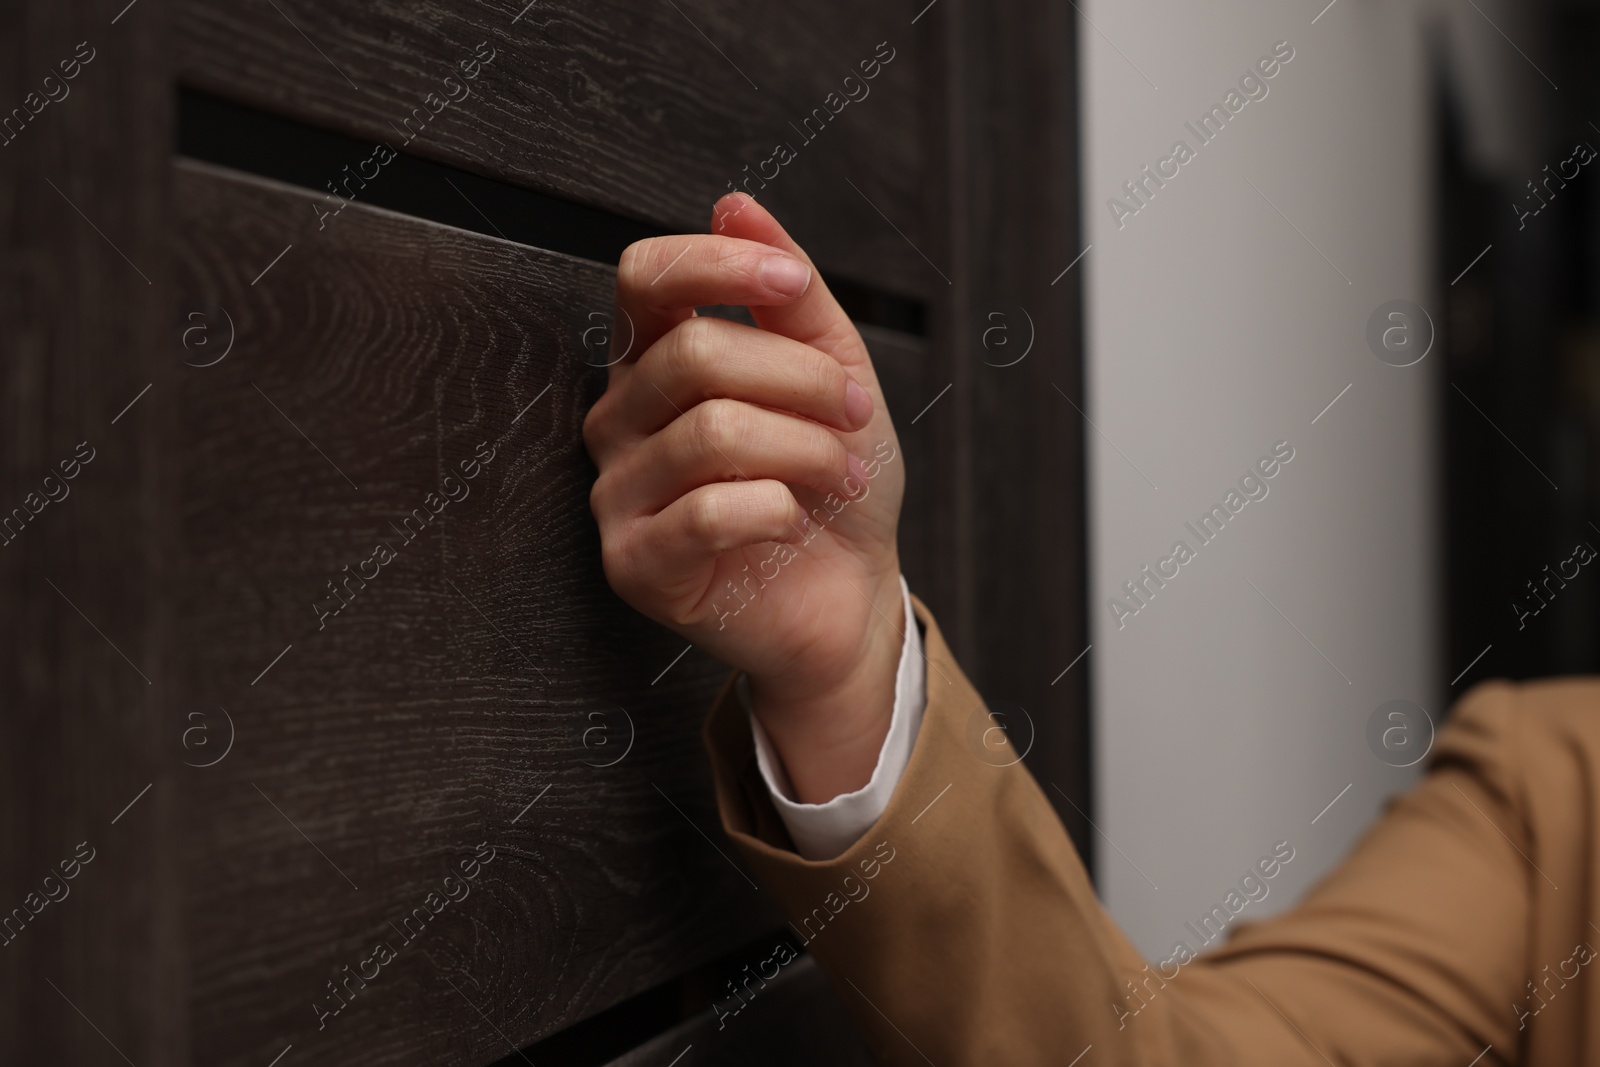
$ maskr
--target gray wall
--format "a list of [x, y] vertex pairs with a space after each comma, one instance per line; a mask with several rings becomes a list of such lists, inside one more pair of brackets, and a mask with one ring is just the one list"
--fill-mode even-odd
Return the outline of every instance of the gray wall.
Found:
[[[1112, 912], [1147, 956], [1162, 958], [1214, 904], [1277, 842], [1288, 841], [1296, 853], [1240, 921], [1280, 911], [1342, 856], [1388, 796], [1416, 778], [1377, 759], [1365, 740], [1368, 716], [1389, 699], [1412, 700], [1438, 719], [1442, 697], [1436, 600], [1435, 358], [1401, 369], [1378, 361], [1363, 339], [1370, 314], [1394, 297], [1436, 307], [1440, 282], [1431, 274], [1431, 111], [1422, 21], [1415, 6], [1340, 0], [1312, 23], [1322, 6], [1233, 1], [1196, 7], [1087, 0], [1079, 27], [1085, 127], [1086, 286], [1090, 464], [1092, 667], [1101, 889]], [[1295, 450], [1265, 487], [1206, 545], [1186, 529], [1281, 441]], [[1187, 129], [1282, 40], [1295, 52], [1208, 144]], [[1158, 160], [1181, 138], [1196, 152], [1120, 229], [1107, 202]], [[1119, 622], [1109, 601], [1182, 539], [1198, 551], [1136, 614]]]

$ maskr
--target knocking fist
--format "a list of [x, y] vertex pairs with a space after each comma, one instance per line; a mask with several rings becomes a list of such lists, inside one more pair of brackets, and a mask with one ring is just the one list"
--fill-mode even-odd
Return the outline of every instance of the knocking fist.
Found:
[[[904, 483], [903, 457], [865, 344], [805, 255], [771, 215], [744, 193], [732, 193], [713, 207], [714, 233], [651, 238], [627, 247], [618, 268], [615, 342], [633, 324], [627, 354], [610, 366], [607, 390], [584, 419], [583, 439], [600, 473], [591, 493], [607, 580], [628, 604], [750, 675], [753, 708], [776, 746], [800, 801], [819, 802], [860, 787], [869, 779], [890, 718], [904, 624], [896, 533]], [[758, 327], [695, 315], [697, 305], [747, 305]]]

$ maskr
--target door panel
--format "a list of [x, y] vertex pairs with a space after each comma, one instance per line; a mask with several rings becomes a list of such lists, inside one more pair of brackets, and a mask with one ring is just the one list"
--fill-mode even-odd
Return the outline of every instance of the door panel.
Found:
[[180, 63], [184, 82], [218, 94], [388, 143], [392, 147], [679, 230], [706, 230], [711, 204], [734, 183], [770, 202], [819, 262], [836, 271], [915, 297], [944, 282], [909, 242], [921, 243], [916, 125], [919, 68], [909, 5], [896, 2], [783, 6], [751, 0], [642, 4], [621, 0], [514, 0], [499, 4], [374, 5], [345, 0], [314, 5], [283, 0], [191, 0], [180, 5]]
[[209, 316], [212, 347], [234, 339], [226, 359], [185, 379], [181, 422], [187, 570], [179, 631], [195, 708], [204, 713], [190, 763], [213, 760], [231, 722], [233, 751], [185, 777], [197, 1053], [205, 1063], [259, 1063], [273, 1040], [296, 1045], [296, 1062], [439, 1063], [467, 1048], [483, 1063], [720, 953], [782, 922], [731, 859], [706, 837], [716, 825], [698, 727], [725, 670], [672, 635], [629, 610], [605, 585], [587, 496], [592, 473], [579, 433], [583, 414], [604, 383], [603, 356], [583, 347], [587, 310], [610, 306], [614, 274], [602, 266], [351, 204], [321, 231], [307, 206], [314, 194], [195, 164], [178, 165], [175, 184], [182, 228], [178, 292]]
[[[711, 201], [786, 142], [796, 151], [757, 192], [813, 254], [866, 338], [899, 430], [908, 480], [901, 541], [903, 567], [983, 692], [1027, 703], [1042, 725], [1028, 763], [1086, 810], [1085, 667], [1056, 676], [1083, 649], [1081, 425], [1063, 397], [1079, 398], [1071, 130], [1072, 12], [1029, 1], [997, 11], [967, 0], [771, 9], [752, 0], [384, 6], [278, 0], [117, 0], [111, 8], [26, 0], [20, 30], [0, 43], [15, 70], [45, 73], [87, 36], [99, 54], [0, 158], [10, 284], [0, 291], [7, 506], [87, 438], [97, 459], [2, 552], [7, 668], [0, 671], [0, 884], [11, 907], [85, 838], [98, 857], [0, 953], [0, 1061], [225, 1065], [571, 1063], [863, 1063], [850, 997], [803, 957], [725, 1028], [710, 1007], [753, 945], [767, 950], [784, 925], [719, 829], [698, 731], [728, 669], [625, 607], [603, 579], [580, 423], [602, 388], [616, 255], [638, 235], [707, 229]], [[818, 136], [797, 127], [877, 53], [895, 55]], [[997, 306], [1038, 335], [1032, 356], [1004, 367], [985, 339]]]

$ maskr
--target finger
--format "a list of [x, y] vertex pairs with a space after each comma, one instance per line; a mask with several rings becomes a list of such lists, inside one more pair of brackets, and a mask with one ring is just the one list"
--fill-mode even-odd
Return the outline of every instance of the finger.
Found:
[[633, 324], [630, 358], [636, 359], [662, 335], [692, 314], [694, 307], [716, 305], [757, 306], [789, 302], [804, 293], [814, 273], [810, 264], [768, 244], [712, 234], [680, 234], [637, 241], [625, 250], [618, 265], [617, 304], [620, 316]]
[[[752, 314], [759, 326], [818, 348], [849, 366], [868, 361], [867, 353], [851, 321], [820, 277], [815, 278], [802, 296], [778, 306], [752, 307]], [[713, 233], [760, 243], [783, 251], [811, 265], [811, 259], [770, 213], [746, 193], [734, 192], [723, 196], [713, 207]]]
[[645, 581], [656, 595], [674, 599], [703, 593], [720, 555], [744, 546], [772, 542], [797, 543], [806, 539], [805, 524], [810, 521], [787, 486], [775, 479], [746, 482], [720, 482], [702, 486], [679, 498], [658, 514], [634, 524], [613, 562], [607, 562], [607, 579], [613, 579], [613, 564], [624, 588]]
[[696, 404], [721, 396], [791, 413], [849, 432], [868, 425], [874, 409], [872, 398], [835, 360], [812, 347], [782, 336], [728, 320], [705, 317], [684, 321], [655, 345], [622, 386], [617, 420], [641, 436], [651, 435]]
[[855, 496], [867, 479], [862, 460], [852, 455], [837, 435], [816, 423], [742, 402], [718, 398], [694, 407], [607, 467], [597, 480], [590, 498], [597, 514], [627, 517], [658, 512], [683, 495], [706, 483], [772, 479], [817, 490]]
[[603, 470], [615, 454], [633, 447], [700, 402], [721, 396], [793, 413], [849, 432], [869, 426], [876, 408], [875, 398], [831, 357], [789, 338], [725, 320], [706, 317], [686, 320], [657, 342], [635, 370], [615, 378], [584, 419], [583, 437], [592, 458]]

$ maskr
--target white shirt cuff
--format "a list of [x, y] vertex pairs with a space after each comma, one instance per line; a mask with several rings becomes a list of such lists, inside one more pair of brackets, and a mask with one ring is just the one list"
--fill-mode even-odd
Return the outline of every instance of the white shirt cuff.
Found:
[[747, 677], [741, 672], [734, 685], [751, 724], [759, 770], [799, 855], [809, 860], [826, 860], [840, 855], [868, 831], [887, 807], [909, 761], [925, 707], [925, 675], [921, 637], [911, 603], [909, 588], [902, 574], [901, 581], [904, 616], [903, 638], [895, 685], [895, 699], [889, 728], [871, 778], [863, 787], [820, 804], [799, 803], [793, 799], [793, 791], [783, 767], [766, 734], [751, 709]]

